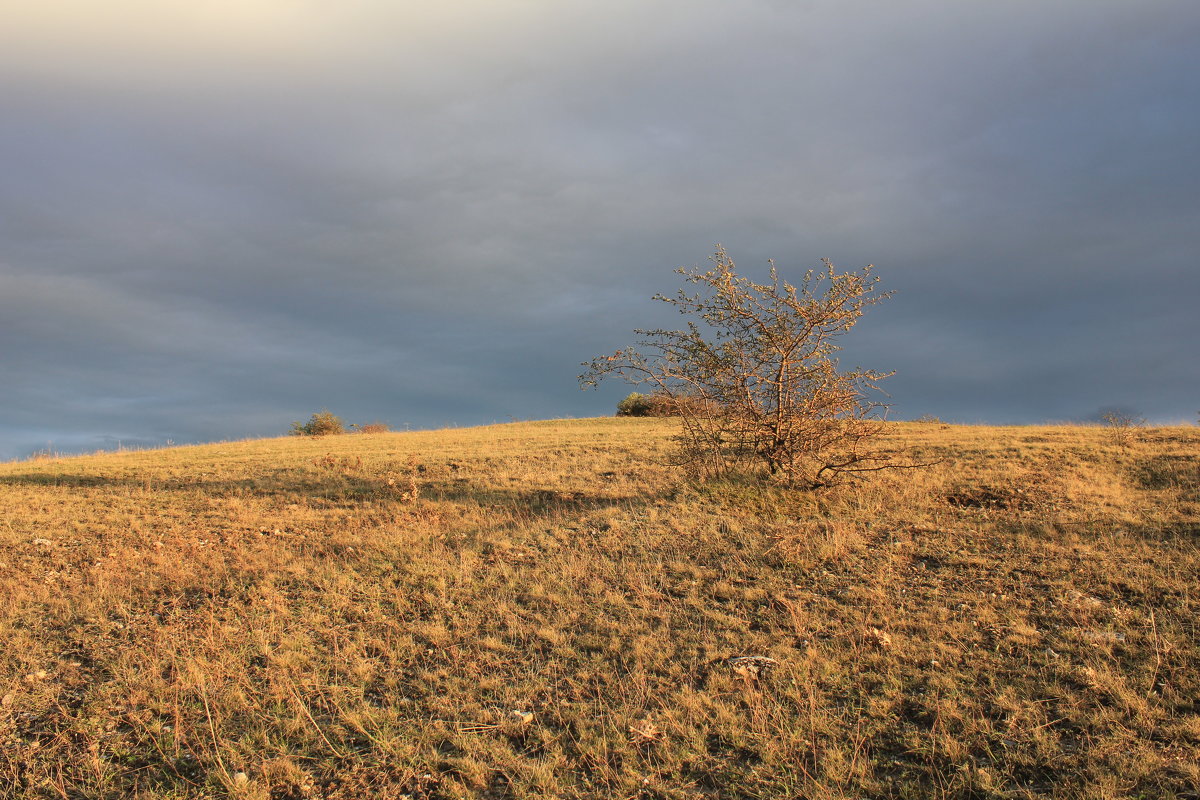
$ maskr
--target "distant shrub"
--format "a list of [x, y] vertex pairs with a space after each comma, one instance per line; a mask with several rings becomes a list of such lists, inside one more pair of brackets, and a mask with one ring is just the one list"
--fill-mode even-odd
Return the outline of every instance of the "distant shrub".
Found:
[[678, 408], [679, 400], [658, 394], [644, 394], [633, 392], [617, 404], [617, 416], [647, 417], [660, 417], [675, 416], [679, 414]]
[[378, 421], [364, 424], [352, 424], [350, 427], [358, 433], [365, 434], [372, 434], [385, 433], [391, 431], [390, 426], [386, 423]]
[[303, 436], [320, 436], [342, 434], [347, 432], [341, 419], [326, 409], [321, 412], [314, 413], [306, 424], [298, 421], [292, 423], [290, 435]]
[[617, 406], [617, 416], [649, 416], [650, 407], [649, 396], [638, 392], [632, 392], [619, 402]]

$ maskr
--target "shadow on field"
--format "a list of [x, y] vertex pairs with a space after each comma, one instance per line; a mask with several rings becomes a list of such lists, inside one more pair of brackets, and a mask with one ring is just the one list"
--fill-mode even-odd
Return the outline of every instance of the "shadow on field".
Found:
[[1190, 454], [1164, 454], [1153, 458], [1137, 460], [1131, 467], [1131, 476], [1140, 488], [1153, 490], [1172, 489], [1197, 489], [1200, 485], [1200, 455]]
[[514, 488], [475, 485], [466, 479], [434, 480], [426, 479], [411, 481], [393, 476], [329, 474], [323, 475], [303, 470], [279, 469], [253, 478], [216, 480], [186, 478], [161, 480], [127, 477], [72, 474], [42, 474], [34, 473], [0, 476], [0, 485], [130, 492], [167, 493], [216, 498], [245, 497], [271, 498], [286, 503], [304, 503], [323, 508], [354, 508], [368, 503], [407, 506], [423, 500], [492, 508], [518, 509], [536, 515], [548, 515], [646, 504], [656, 498], [648, 494], [622, 494], [542, 487]]
[[78, 475], [24, 474], [0, 476], [0, 485], [53, 486], [76, 487], [100, 487], [124, 485], [134, 485], [133, 483], [114, 479], [104, 476]]

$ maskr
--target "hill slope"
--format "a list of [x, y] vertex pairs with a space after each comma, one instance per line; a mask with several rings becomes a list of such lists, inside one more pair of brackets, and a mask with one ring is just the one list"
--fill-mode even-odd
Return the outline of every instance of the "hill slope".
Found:
[[662, 421], [607, 419], [515, 424], [463, 430], [259, 441], [0, 465], [0, 638], [0, 797], [450, 798], [455, 797], [1193, 797], [1200, 780], [1200, 651], [1196, 629], [1200, 520], [1200, 430], [1151, 429], [1131, 448], [1118, 447], [1098, 428], [993, 428], [894, 423], [888, 436], [945, 462], [926, 471], [881, 475], [866, 486], [800, 493], [731, 483], [690, 486], [661, 465], [671, 427]]

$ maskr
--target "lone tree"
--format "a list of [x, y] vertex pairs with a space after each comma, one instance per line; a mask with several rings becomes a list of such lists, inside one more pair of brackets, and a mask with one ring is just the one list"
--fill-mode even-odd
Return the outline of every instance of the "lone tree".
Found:
[[710, 270], [680, 268], [677, 272], [702, 290], [695, 295], [682, 288], [675, 297], [654, 296], [690, 318], [686, 330], [637, 330], [640, 344], [585, 363], [580, 387], [594, 386], [606, 376], [617, 375], [631, 383], [652, 385], [656, 394], [670, 398], [683, 425], [678, 439], [681, 462], [703, 476], [717, 476], [757, 464], [788, 485], [825, 486], [847, 475], [898, 466], [889, 455], [868, 446], [880, 429], [885, 404], [870, 398], [879, 381], [891, 374], [867, 370], [839, 371], [836, 340], [856, 323], [865, 309], [891, 295], [879, 292], [870, 265], [856, 272], [838, 272], [827, 259], [821, 269], [808, 271], [798, 286], [783, 281], [770, 261], [770, 282], [761, 285], [737, 274], [734, 261], [718, 246]]

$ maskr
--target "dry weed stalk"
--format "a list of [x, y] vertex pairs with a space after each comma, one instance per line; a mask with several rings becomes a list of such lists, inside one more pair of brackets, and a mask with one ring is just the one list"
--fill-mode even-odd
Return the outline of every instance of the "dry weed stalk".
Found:
[[1138, 430], [1146, 426], [1146, 420], [1124, 412], [1111, 411], [1103, 414], [1102, 418], [1108, 427], [1110, 437], [1113, 443], [1123, 448], [1128, 448], [1138, 440]]
[[652, 720], [647, 720], [628, 727], [631, 742], [635, 745], [640, 746], [650, 745], [660, 740], [664, 737], [664, 733]]

